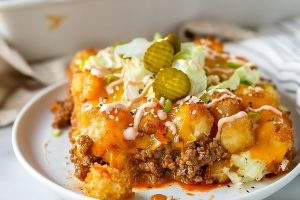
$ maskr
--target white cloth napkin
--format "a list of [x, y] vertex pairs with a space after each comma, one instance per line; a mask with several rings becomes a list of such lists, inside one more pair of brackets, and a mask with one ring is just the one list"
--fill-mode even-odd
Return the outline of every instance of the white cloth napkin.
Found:
[[1, 37], [0, 39], [0, 127], [5, 126], [12, 123], [15, 119], [22, 106], [34, 95], [38, 92], [43, 88], [57, 81], [65, 78], [66, 74], [66, 67], [70, 59], [70, 56], [65, 56], [58, 58], [36, 63], [27, 63], [23, 57], [15, 50], [9, 46], [7, 44]]
[[179, 34], [182, 38], [187, 39], [200, 35], [208, 35], [210, 34], [218, 36], [223, 39], [228, 39], [235, 40], [234, 42], [226, 43], [225, 48], [234, 53], [245, 56], [259, 66], [263, 76], [272, 80], [280, 89], [289, 94], [296, 97], [297, 109], [300, 113], [300, 18], [297, 18], [261, 27], [257, 27], [256, 32], [239, 27], [229, 24], [205, 21], [199, 21], [187, 22], [182, 25], [179, 30]]
[[295, 19], [275, 24], [276, 25], [261, 27], [258, 31], [257, 37], [235, 43], [229, 43], [225, 47], [238, 54], [244, 55], [251, 60], [254, 60], [259, 67], [260, 65], [260, 70], [264, 76], [274, 81], [279, 88], [288, 94], [296, 97], [296, 103], [298, 112], [300, 112], [300, 18]]

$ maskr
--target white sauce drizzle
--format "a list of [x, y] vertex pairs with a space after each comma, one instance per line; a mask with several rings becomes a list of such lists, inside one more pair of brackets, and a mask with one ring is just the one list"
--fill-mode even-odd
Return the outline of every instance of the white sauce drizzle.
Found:
[[134, 139], [138, 136], [138, 132], [132, 127], [128, 127], [128, 128], [124, 130], [123, 135], [125, 140], [136, 140]]
[[147, 84], [150, 80], [152, 76], [153, 75], [149, 75], [145, 76], [142, 80], [143, 84]]
[[242, 100], [240, 98], [234, 95], [235, 96], [229, 95], [225, 93], [226, 94], [224, 94], [218, 98], [213, 99], [208, 105], [207, 103], [207, 106], [211, 106], [215, 103], [223, 100], [226, 99], [230, 98], [235, 99]]
[[159, 110], [158, 109], [157, 114], [160, 120], [166, 120], [167, 118], [167, 112], [166, 114], [163, 110]]
[[116, 108], [119, 108], [125, 111], [131, 110], [134, 103], [135, 103], [141, 100], [147, 93], [150, 87], [152, 86], [153, 82], [154, 81], [150, 81], [145, 87], [141, 94], [137, 97], [131, 100], [128, 105], [122, 104], [124, 103], [115, 102], [107, 104], [102, 105], [100, 109], [100, 112], [109, 111]]
[[236, 96], [234, 93], [227, 89], [216, 89], [212, 91], [215, 92], [215, 91], [218, 92], [222, 93], [226, 93], [232, 96]]
[[256, 109], [250, 108], [248, 109], [255, 112], [258, 112], [262, 110], [267, 110], [271, 111], [280, 116], [282, 116], [282, 112], [275, 108], [275, 107], [268, 105], [263, 105], [265, 106], [261, 106], [261, 107]]
[[161, 97], [159, 101], [159, 105], [162, 107], [164, 107], [165, 102], [165, 98], [163, 97]]
[[248, 115], [247, 114], [247, 113], [243, 111], [240, 111], [240, 112], [228, 117], [221, 118], [218, 122], [218, 131], [216, 137], [216, 139], [220, 139], [220, 134], [222, 127], [225, 123], [229, 123], [235, 121], [237, 119], [241, 118]]
[[128, 88], [128, 86], [133, 86], [142, 85], [146, 85], [150, 80], [152, 76], [153, 75], [149, 75], [145, 76], [142, 80], [143, 81], [129, 81], [125, 84], [125, 88]]
[[134, 122], [133, 127], [129, 127], [125, 129], [123, 133], [124, 139], [129, 140], [135, 140], [135, 139], [138, 135], [139, 134], [138, 129], [139, 124], [144, 114], [146, 108], [152, 108], [156, 106], [158, 104], [154, 102], [148, 102], [144, 104], [137, 110], [137, 111], [134, 118]]
[[143, 82], [141, 81], [136, 82], [134, 81], [128, 81], [125, 85], [125, 89], [127, 89], [129, 85], [130, 86], [134, 86], [143, 85]]
[[145, 87], [140, 95], [134, 98], [130, 101], [128, 105], [129, 109], [133, 106], [133, 104], [139, 101], [144, 97], [146, 96], [148, 91], [152, 85], [153, 84], [153, 80], [149, 81], [147, 85]]
[[172, 134], [175, 135], [177, 131], [176, 128], [176, 126], [173, 122], [167, 121], [165, 124], [166, 127], [168, 127]]
[[194, 102], [195, 103], [199, 101], [199, 98], [195, 96], [187, 95], [189, 96], [187, 96], [184, 98], [177, 101], [176, 100], [176, 104], [180, 104], [184, 103], [188, 101], [189, 102]]
[[113, 110], [114, 109], [120, 109], [126, 111], [128, 110], [128, 106], [125, 105], [125, 104], [117, 102], [112, 102], [114, 103], [105, 104], [101, 106], [100, 111], [100, 112], [104, 112]]
[[178, 104], [183, 103], [191, 99], [191, 96], [189, 95], [184, 98], [177, 101], [176, 100], [176, 104]]
[[121, 78], [117, 80], [112, 82], [106, 86], [106, 90], [108, 94], [112, 94], [114, 92], [113, 89], [114, 87], [122, 83], [123, 82], [123, 78]]
[[96, 68], [92, 68], [90, 71], [91, 74], [98, 77], [103, 77], [103, 73], [101, 72], [102, 71]]
[[139, 124], [143, 115], [145, 111], [145, 108], [153, 108], [158, 104], [154, 102], [148, 102], [144, 104], [138, 109], [134, 118], [134, 123], [133, 127], [136, 129], [138, 129]]

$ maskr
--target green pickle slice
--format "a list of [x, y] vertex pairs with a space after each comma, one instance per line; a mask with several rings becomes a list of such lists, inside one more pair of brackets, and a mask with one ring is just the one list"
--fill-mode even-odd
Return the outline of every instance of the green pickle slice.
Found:
[[173, 46], [174, 50], [174, 54], [178, 53], [181, 49], [181, 45], [180, 41], [177, 36], [173, 34], [170, 34], [164, 39], [171, 44]]
[[174, 50], [173, 46], [168, 42], [164, 40], [161, 41], [157, 42], [156, 42], [151, 45], [147, 50], [145, 53], [144, 58], [144, 67], [148, 70], [154, 73], [158, 73], [160, 69], [164, 68], [171, 67], [172, 63], [173, 60]]
[[166, 68], [161, 70], [160, 70], [156, 76], [153, 84], [153, 88], [156, 98], [164, 97], [173, 101], [176, 100], [180, 99], [186, 96], [191, 88], [191, 84], [189, 79], [187, 75], [181, 71], [174, 68]]

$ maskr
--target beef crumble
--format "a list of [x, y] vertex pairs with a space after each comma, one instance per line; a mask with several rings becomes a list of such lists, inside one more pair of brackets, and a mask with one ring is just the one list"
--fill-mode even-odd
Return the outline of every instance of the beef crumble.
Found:
[[[75, 170], [75, 175], [79, 180], [83, 181], [86, 177], [92, 163], [96, 162], [100, 164], [105, 164], [102, 159], [93, 155], [91, 151], [91, 148], [93, 144], [93, 140], [88, 136], [86, 135], [82, 135], [78, 137], [77, 142], [78, 145], [73, 145], [73, 146], [70, 150], [70, 155], [71, 153], [70, 159], [73, 164], [74, 162]], [[78, 153], [82, 155], [78, 157]]]
[[57, 100], [53, 102], [51, 106], [51, 110], [54, 115], [54, 121], [53, 119], [52, 126], [55, 128], [62, 128], [66, 127], [70, 125], [70, 120], [73, 109], [73, 100], [70, 94], [65, 100], [61, 101]]
[[208, 165], [210, 165], [214, 162], [228, 157], [228, 154], [225, 149], [221, 146], [217, 140], [206, 137], [198, 141], [189, 143], [184, 147], [183, 151], [173, 149], [167, 145], [162, 146], [155, 151], [147, 150], [142, 150], [137, 154], [131, 157], [129, 166], [130, 170], [134, 177], [135, 181], [140, 182], [156, 182], [165, 179], [174, 179], [186, 183], [212, 183], [213, 181], [209, 177], [205, 176], [205, 172]]

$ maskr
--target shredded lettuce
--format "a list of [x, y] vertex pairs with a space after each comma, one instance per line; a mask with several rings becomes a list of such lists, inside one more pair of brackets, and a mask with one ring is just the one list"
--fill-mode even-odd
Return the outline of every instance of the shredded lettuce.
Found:
[[240, 80], [244, 81], [248, 81], [254, 85], [255, 84], [259, 81], [259, 71], [257, 70], [253, 70], [248, 66], [243, 66], [235, 70], [235, 74], [236, 72], [240, 79]]
[[158, 33], [155, 33], [153, 38], [153, 42], [159, 41], [159, 40], [163, 39], [163, 38], [161, 34], [157, 32]]
[[131, 59], [127, 59], [125, 65], [124, 64], [125, 69], [124, 76], [124, 91], [122, 99], [123, 102], [127, 102], [132, 99], [138, 96], [139, 94], [139, 90], [142, 89], [143, 89], [144, 85], [136, 85], [138, 86], [129, 85], [125, 88], [129, 81], [133, 81], [135, 82], [142, 81], [144, 77], [148, 75], [152, 75], [152, 73], [145, 69], [142, 61], [136, 57], [132, 57]]
[[186, 60], [195, 59], [201, 67], [202, 66], [204, 65], [204, 46], [200, 45], [197, 45], [191, 42], [186, 42], [181, 44], [181, 51], [180, 51], [174, 56], [174, 60], [178, 60], [182, 59]]
[[209, 90], [218, 89], [228, 89], [233, 90], [237, 89], [242, 82], [246, 82], [250, 84], [255, 85], [259, 80], [259, 71], [257, 70], [250, 70], [252, 69], [248, 66], [243, 66], [237, 69], [236, 69], [232, 76], [227, 80], [220, 83], [220, 84], [210, 87]]
[[238, 75], [236, 73], [232, 73], [234, 74], [227, 80], [222, 82], [217, 85], [210, 87], [209, 90], [218, 89], [228, 89], [233, 90], [237, 89], [240, 83], [240, 79]]
[[151, 86], [148, 91], [148, 92], [146, 96], [150, 98], [155, 98], [155, 94], [153, 90], [153, 86]]
[[266, 172], [266, 165], [265, 163], [261, 161], [256, 159], [252, 159], [249, 152], [246, 152], [239, 155], [232, 155], [231, 157], [231, 161], [233, 164], [237, 169], [236, 173], [241, 177], [242, 177], [241, 181], [243, 182], [247, 182], [255, 180], [258, 181], [262, 179]]
[[141, 59], [142, 59], [146, 50], [151, 44], [152, 43], [143, 38], [137, 38], [128, 43], [108, 47], [104, 49], [99, 51], [97, 55], [93, 56], [90, 56], [88, 60], [85, 63], [85, 68], [87, 68], [91, 66], [98, 68], [116, 68], [123, 67], [125, 63], [125, 59], [123, 58], [130, 58], [135, 57]]
[[182, 50], [175, 55], [173, 63], [173, 67], [184, 72], [189, 78], [191, 82], [191, 88], [189, 94], [190, 95], [197, 95], [206, 89], [207, 85], [207, 78], [205, 74], [205, 72], [203, 68], [204, 64], [204, 47], [199, 45], [195, 45], [194, 43], [183, 43], [182, 46]]
[[120, 56], [115, 54], [114, 51], [115, 51], [113, 47], [108, 47], [104, 49], [99, 51], [97, 55], [89, 57], [84, 64], [84, 68], [88, 68], [90, 66], [98, 68], [119, 68], [123, 66], [124, 62], [124, 61]]
[[144, 54], [149, 46], [151, 45], [151, 42], [150, 42], [144, 38], [136, 38], [130, 42], [122, 45], [117, 46], [115, 49], [115, 54], [121, 55], [124, 57], [132, 57], [143, 58]]

